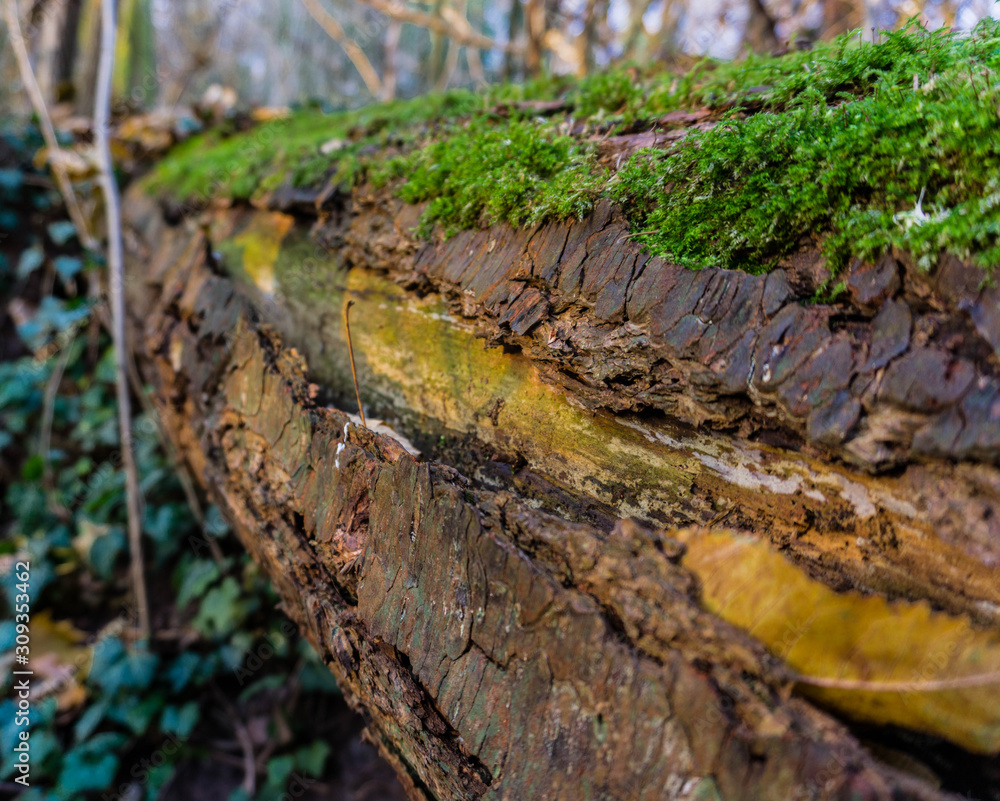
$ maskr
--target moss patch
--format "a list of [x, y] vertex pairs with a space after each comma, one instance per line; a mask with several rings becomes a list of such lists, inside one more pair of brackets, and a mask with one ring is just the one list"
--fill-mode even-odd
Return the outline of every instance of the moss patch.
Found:
[[265, 123], [247, 132], [235, 134], [222, 130], [214, 130], [192, 138], [175, 148], [144, 181], [148, 192], [167, 194], [181, 201], [194, 202], [220, 197], [243, 201], [286, 182], [298, 187], [317, 185], [332, 173], [343, 172], [345, 180], [354, 181], [359, 158], [374, 159], [378, 153], [391, 145], [402, 146], [420, 130], [442, 119], [465, 116], [483, 108], [483, 98], [473, 93], [458, 91], [413, 100], [374, 105], [351, 111], [328, 114], [315, 109], [300, 110], [287, 118]]
[[[517, 225], [584, 215], [602, 193], [622, 204], [650, 252], [696, 267], [710, 264], [763, 272], [808, 236], [819, 239], [835, 271], [854, 256], [871, 257], [891, 245], [913, 252], [927, 268], [944, 249], [991, 269], [1000, 259], [1000, 85], [1000, 23], [985, 20], [970, 37], [926, 32], [914, 26], [882, 36], [876, 45], [854, 34], [780, 57], [751, 57], [739, 63], [700, 62], [683, 77], [625, 68], [577, 80], [551, 79], [494, 88], [482, 94], [458, 92], [331, 115], [307, 111], [236, 137], [208, 134], [177, 149], [148, 180], [149, 189], [183, 198], [220, 196], [246, 199], [286, 182], [305, 187], [332, 180], [348, 185], [367, 179], [391, 184], [405, 201], [429, 203], [419, 233], [423, 236], [500, 222]], [[645, 130], [670, 110], [704, 107], [716, 110], [719, 122], [711, 131], [694, 132], [671, 149], [641, 152], [612, 175], [601, 169], [587, 140], [596, 134]], [[549, 117], [539, 117], [529, 101], [562, 100], [565, 107]]]
[[509, 120], [499, 124], [493, 119], [480, 117], [449, 132], [447, 137], [433, 142], [399, 161], [399, 172], [405, 168], [407, 177], [398, 190], [406, 202], [430, 201], [421, 221], [421, 233], [427, 236], [438, 222], [447, 234], [484, 223], [510, 222], [515, 225], [532, 224], [545, 219], [579, 217], [588, 212], [606, 181], [604, 174], [595, 169], [590, 150], [571, 137], [554, 133], [549, 125], [531, 120]]
[[[764, 271], [808, 234], [825, 234], [824, 249], [835, 270], [853, 256], [871, 257], [891, 245], [914, 253], [927, 268], [944, 249], [991, 269], [1000, 259], [1000, 133], [997, 70], [1000, 65], [1000, 26], [990, 21], [967, 39], [910, 30], [889, 34], [881, 45], [852, 46], [842, 39], [840, 54], [815, 64], [810, 72], [838, 77], [812, 83], [788, 76], [785, 83], [799, 87], [796, 95], [780, 83], [773, 90], [786, 100], [782, 111], [731, 118], [710, 131], [693, 134], [671, 153], [647, 152], [634, 157], [612, 182], [611, 195], [627, 207], [650, 250], [693, 266], [710, 264]], [[891, 58], [885, 69], [877, 69], [869, 52]], [[868, 84], [861, 96], [844, 95], [844, 87]]]

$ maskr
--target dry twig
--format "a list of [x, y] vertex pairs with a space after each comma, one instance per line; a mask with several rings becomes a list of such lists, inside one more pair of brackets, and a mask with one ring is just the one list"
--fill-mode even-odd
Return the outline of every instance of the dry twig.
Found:
[[58, 142], [45, 99], [34, 74], [21, 28], [17, 0], [3, 0], [3, 16], [13, 48], [23, 85], [38, 119], [42, 135], [47, 147], [50, 166], [64, 200], [69, 216], [75, 227], [81, 244], [88, 250], [96, 251], [100, 248], [90, 231], [65, 167], [63, 151]]
[[394, 99], [397, 87], [397, 76], [396, 61], [402, 29], [402, 23], [397, 20], [390, 20], [385, 36], [383, 46], [383, 59], [384, 65], [382, 94], [381, 99], [385, 101]]
[[95, 139], [100, 165], [100, 181], [105, 200], [107, 223], [107, 256], [112, 317], [112, 330], [116, 359], [118, 412], [121, 449], [126, 482], [126, 496], [132, 577], [138, 618], [138, 634], [143, 640], [150, 637], [150, 618], [143, 563], [141, 505], [131, 426], [131, 407], [128, 382], [128, 368], [125, 335], [124, 278], [120, 203], [112, 167], [109, 139], [111, 90], [116, 36], [115, 0], [102, 0], [101, 45], [94, 118]]
[[344, 51], [361, 76], [371, 94], [377, 98], [381, 98], [383, 90], [382, 81], [359, 45], [347, 35], [343, 28], [335, 18], [325, 10], [318, 0], [301, 0], [310, 15], [334, 41], [338, 43]]
[[69, 330], [67, 339], [57, 360], [43, 397], [42, 424], [39, 449], [43, 462], [43, 481], [49, 496], [48, 503], [53, 512], [64, 521], [72, 518], [70, 512], [56, 497], [54, 492], [55, 484], [51, 461], [51, 441], [56, 399], [59, 387], [68, 364], [78, 327], [75, 325]]
[[501, 44], [482, 34], [473, 31], [468, 24], [455, 26], [456, 16], [450, 16], [450, 20], [445, 18], [444, 12], [438, 16], [414, 9], [394, 0], [360, 0], [365, 4], [393, 19], [414, 24], [428, 29], [447, 37], [457, 44], [487, 50], [497, 49], [515, 53], [520, 52], [521, 48], [513, 43]]
[[232, 727], [243, 756], [242, 762], [244, 770], [242, 786], [248, 796], [253, 797], [256, 792], [256, 770], [257, 766], [253, 740], [236, 707], [232, 704], [227, 696], [213, 683], [212, 687], [213, 693], [225, 711], [227, 717], [220, 716], [220, 720], [226, 720]]
[[359, 414], [363, 427], [367, 428], [357, 380], [353, 348], [350, 329], [349, 316], [350, 307], [354, 305], [354, 301], [350, 300], [346, 305], [344, 313], [344, 318], [347, 337], [352, 376], [354, 387], [359, 408]]

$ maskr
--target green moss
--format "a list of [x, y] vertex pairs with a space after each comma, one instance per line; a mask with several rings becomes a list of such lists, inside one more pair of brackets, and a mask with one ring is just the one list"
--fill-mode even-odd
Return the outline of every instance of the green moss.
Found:
[[478, 117], [417, 151], [402, 161], [408, 176], [399, 189], [401, 198], [408, 202], [430, 201], [422, 220], [421, 230], [426, 236], [436, 223], [442, 226], [446, 234], [485, 223], [509, 222], [515, 225], [530, 224], [546, 219], [578, 217], [588, 212], [605, 182], [605, 176], [596, 170], [589, 150], [573, 138], [556, 134], [548, 124], [526, 120], [506, 120], [499, 124], [487, 117]]
[[[331, 115], [310, 111], [232, 138], [210, 133], [177, 149], [149, 180], [149, 188], [183, 197], [221, 195], [243, 200], [285, 182], [308, 187], [331, 179], [349, 185], [365, 179], [392, 186], [407, 201], [428, 203], [419, 234], [426, 236], [436, 227], [445, 232], [504, 221], [518, 225], [585, 214], [603, 192], [623, 205], [649, 251], [694, 267], [711, 264], [754, 271], [766, 270], [809, 235], [821, 240], [834, 269], [856, 256], [869, 257], [892, 245], [913, 252], [928, 266], [943, 248], [991, 268], [1000, 258], [1000, 135], [998, 131], [1000, 24], [987, 20], [968, 38], [912, 27], [882, 35], [877, 45], [852, 35], [781, 57], [750, 57], [739, 63], [700, 62], [684, 76], [623, 68], [582, 79], [547, 78], [519, 86], [497, 86], [482, 94], [458, 92]], [[641, 152], [611, 176], [599, 167], [589, 140], [596, 134], [642, 130], [668, 111], [712, 107], [721, 120], [712, 130], [692, 133], [669, 151]], [[538, 119], [526, 101], [563, 99], [565, 111]]]
[[[645, 244], [656, 253], [695, 266], [710, 264], [753, 270], [766, 270], [779, 256], [795, 247], [803, 236], [824, 234], [824, 249], [835, 270], [854, 255], [869, 257], [892, 245], [914, 253], [928, 267], [943, 248], [990, 268], [1000, 260], [1000, 139], [996, 71], [1000, 64], [1000, 26], [989, 22], [965, 39], [910, 30], [889, 35], [882, 45], [844, 49], [833, 64], [821, 61], [812, 72], [834, 76], [813, 86], [806, 81], [791, 95], [791, 86], [780, 89], [788, 104], [783, 111], [731, 118], [708, 132], [692, 134], [671, 153], [647, 152], [634, 157], [613, 179], [610, 194], [628, 208]], [[843, 98], [844, 77], [859, 74], [869, 85], [860, 97]], [[869, 53], [881, 50], [887, 65], [881, 73]]]
[[[483, 107], [483, 99], [471, 92], [455, 91], [426, 98], [369, 106], [357, 110], [328, 114], [312, 108], [299, 111], [286, 118], [262, 124], [248, 132], [233, 135], [222, 131], [213, 131], [194, 137], [175, 148], [144, 181], [149, 192], [166, 193], [182, 201], [203, 201], [213, 197], [226, 197], [242, 201], [287, 181], [296, 186], [314, 185], [367, 148], [377, 150], [385, 147], [391, 138], [404, 139], [414, 131], [440, 119], [466, 115]], [[324, 154], [320, 148], [329, 144]]]

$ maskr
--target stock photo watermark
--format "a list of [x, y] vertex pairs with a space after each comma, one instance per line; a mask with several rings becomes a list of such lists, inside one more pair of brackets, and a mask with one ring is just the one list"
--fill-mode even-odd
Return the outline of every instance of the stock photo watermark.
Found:
[[14, 606], [16, 632], [14, 653], [13, 690], [16, 702], [14, 724], [17, 730], [17, 739], [14, 749], [16, 768], [15, 782], [25, 787], [30, 786], [30, 774], [31, 754], [30, 750], [31, 700], [31, 683], [33, 672], [30, 668], [30, 561], [17, 561], [14, 566], [15, 589]]

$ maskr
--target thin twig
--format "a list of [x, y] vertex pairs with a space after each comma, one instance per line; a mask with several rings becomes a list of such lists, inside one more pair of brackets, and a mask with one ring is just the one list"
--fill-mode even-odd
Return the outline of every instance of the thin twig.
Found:
[[[587, 0], [583, 14], [581, 31], [576, 38], [575, 44], [576, 54], [576, 74], [581, 77], [586, 74], [592, 54], [592, 41], [594, 37], [595, 15], [597, 0]], [[630, 28], [629, 36], [633, 35]]]
[[54, 484], [50, 453], [51, 449], [51, 439], [56, 397], [71, 353], [71, 347], [76, 337], [77, 325], [70, 327], [68, 338], [56, 363], [44, 394], [42, 416], [42, 424], [39, 447], [43, 462], [43, 481], [50, 495], [49, 505], [58, 516], [65, 520], [71, 519], [70, 511], [53, 495]]
[[347, 337], [352, 376], [357, 401], [359, 408], [359, 414], [363, 426], [367, 428], [362, 405], [356, 373], [355, 363], [351, 335], [349, 319], [349, 314], [350, 308], [354, 305], [354, 301], [350, 300], [346, 305], [344, 313], [344, 318]]
[[132, 579], [137, 611], [139, 638], [148, 640], [150, 633], [150, 616], [143, 561], [141, 501], [132, 436], [125, 330], [124, 281], [120, 203], [112, 166], [109, 139], [111, 89], [116, 35], [115, 0], [102, 0], [101, 45], [94, 118], [95, 139], [100, 165], [100, 180], [105, 201], [108, 240], [107, 251], [112, 319], [112, 331], [116, 360], [116, 376], [120, 439], [126, 482], [126, 496]]
[[480, 89], [488, 86], [488, 81], [486, 77], [479, 51], [475, 48], [466, 48], [465, 53], [470, 77]]
[[333, 16], [322, 7], [318, 0], [301, 0], [310, 15], [324, 30], [344, 51], [361, 76], [372, 96], [379, 99], [382, 95], [382, 83], [376, 71], [358, 44], [347, 35], [343, 28]]
[[[458, 43], [449, 40], [446, 44], [447, 48], [444, 66], [436, 86], [437, 91], [442, 92], [446, 90], [452, 79], [458, 64], [461, 47]], [[464, 7], [464, 0], [459, 0], [459, 10], [457, 11], [449, 7], [442, 9], [442, 17], [445, 10], [454, 11], [460, 16], [462, 7]], [[465, 23], [465, 17], [460, 17], [461, 21]]]
[[67, 173], [62, 149], [59, 144], [44, 97], [34, 74], [20, 24], [17, 0], [5, 0], [3, 4], [3, 15], [16, 58], [23, 85], [38, 119], [42, 135], [47, 147], [49, 163], [80, 241], [84, 248], [96, 252], [99, 248], [98, 243], [92, 236]]
[[638, 0], [638, 2], [630, 3], [630, 21], [624, 40], [620, 60], [625, 61], [634, 60], [637, 45], [644, 33], [644, 18], [652, 4], [652, 0]]
[[[159, 439], [165, 450], [173, 471], [180, 482], [190, 510], [200, 528], [206, 532], [208, 545], [214, 560], [221, 565], [225, 557], [215, 538], [206, 531], [206, 521], [195, 487], [194, 481], [186, 464], [181, 458], [166, 431], [161, 417], [150, 398], [144, 386], [133, 356], [128, 353], [128, 372], [133, 394], [139, 399], [145, 413], [155, 422]], [[113, 324], [109, 317], [106, 304], [102, 302], [95, 307], [96, 316], [109, 334], [113, 336]], [[157, 639], [163, 637], [163, 631], [157, 631]]]
[[383, 46], [383, 56], [384, 68], [381, 100], [388, 101], [395, 98], [397, 86], [397, 76], [396, 61], [402, 29], [402, 23], [397, 20], [390, 20], [385, 36]]
[[523, 48], [513, 43], [501, 44], [482, 34], [475, 32], [471, 28], [457, 27], [442, 17], [414, 9], [394, 0], [360, 0], [365, 4], [381, 12], [391, 18], [404, 22], [408, 22], [446, 36], [455, 43], [485, 50], [501, 50], [517, 54]]
[[[476, 34], [468, 19], [466, 1], [461, 0], [457, 3], [457, 7], [445, 6], [440, 9], [440, 16], [457, 30], [466, 34]], [[478, 85], [483, 86], [487, 84], [478, 48], [465, 46], [466, 59], [470, 76]], [[458, 56], [457, 47], [453, 47], [454, 55], [449, 50], [449, 59], [453, 59], [454, 63], [449, 62], [443, 75], [444, 83], [440, 88], [446, 88], [457, 63]]]
[[219, 687], [213, 683], [212, 688], [214, 694], [228, 716], [228, 721], [233, 727], [234, 733], [242, 751], [243, 757], [244, 775], [242, 786], [248, 796], [253, 797], [256, 792], [256, 760], [253, 741], [251, 736], [237, 709]]

